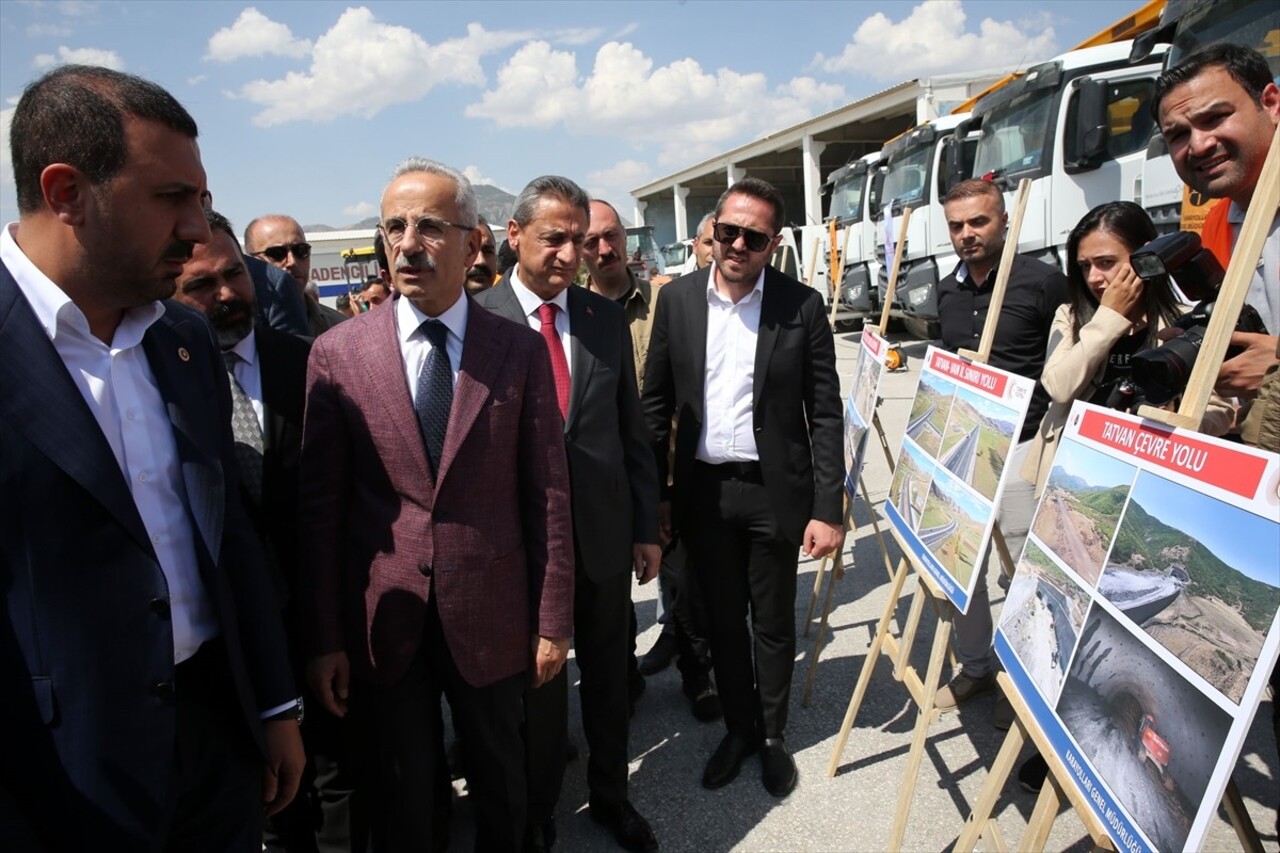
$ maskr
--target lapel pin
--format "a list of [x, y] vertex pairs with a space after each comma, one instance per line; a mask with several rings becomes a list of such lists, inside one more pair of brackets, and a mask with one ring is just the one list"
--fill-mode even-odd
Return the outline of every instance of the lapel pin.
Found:
[[190, 361], [190, 354], [185, 347], [179, 347], [177, 351], [178, 356], [181, 361], [186, 362]]
[[587, 316], [592, 317], [594, 316], [592, 308], [589, 306], [587, 306], [586, 311]]

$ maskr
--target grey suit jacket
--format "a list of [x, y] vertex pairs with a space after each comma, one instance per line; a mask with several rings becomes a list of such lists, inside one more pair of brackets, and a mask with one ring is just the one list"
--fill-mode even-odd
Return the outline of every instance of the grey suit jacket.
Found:
[[[575, 538], [584, 571], [591, 580], [603, 580], [631, 568], [631, 543], [657, 543], [658, 478], [638, 397], [632, 342], [622, 307], [611, 300], [579, 287], [570, 287], [567, 294], [571, 347], [572, 381], [564, 433], [570, 473]], [[528, 326], [508, 276], [492, 288], [476, 295], [476, 303], [511, 321]]]

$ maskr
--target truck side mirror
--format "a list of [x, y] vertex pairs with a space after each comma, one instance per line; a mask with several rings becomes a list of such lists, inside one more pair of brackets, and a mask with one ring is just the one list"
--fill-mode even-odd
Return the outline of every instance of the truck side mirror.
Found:
[[1106, 82], [1084, 78], [1077, 84], [1074, 123], [1074, 131], [1069, 150], [1070, 157], [1063, 163], [1068, 174], [1094, 169], [1100, 165], [1099, 159], [1106, 153], [1109, 134], [1107, 107], [1107, 96], [1108, 88]]
[[943, 195], [961, 181], [965, 180], [969, 176], [965, 174], [963, 151], [963, 144], [956, 134], [944, 140], [943, 144], [944, 148], [943, 156], [945, 165], [944, 174], [944, 185], [940, 188]]
[[869, 188], [869, 195], [870, 215], [873, 219], [879, 212], [880, 208], [883, 188], [886, 174], [885, 170], [877, 168], [872, 173], [870, 177]]

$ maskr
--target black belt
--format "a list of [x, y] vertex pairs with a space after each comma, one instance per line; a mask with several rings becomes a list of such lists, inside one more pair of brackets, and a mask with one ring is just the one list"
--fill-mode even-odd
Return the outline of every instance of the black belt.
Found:
[[698, 465], [703, 473], [721, 480], [735, 480], [752, 483], [763, 484], [762, 470], [758, 461], [734, 461], [714, 464], [699, 461]]

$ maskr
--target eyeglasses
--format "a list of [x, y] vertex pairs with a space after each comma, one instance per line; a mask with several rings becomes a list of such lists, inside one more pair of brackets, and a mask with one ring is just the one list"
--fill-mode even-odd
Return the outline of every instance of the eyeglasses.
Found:
[[474, 230], [472, 226], [463, 225], [436, 218], [423, 216], [411, 223], [399, 218], [391, 218], [382, 222], [380, 226], [387, 241], [392, 244], [398, 244], [405, 238], [408, 229], [411, 225], [423, 240], [435, 244], [443, 243], [446, 233], [446, 228], [451, 227], [467, 232]]
[[264, 248], [253, 254], [264, 255], [272, 261], [277, 263], [284, 262], [290, 252], [298, 260], [305, 260], [310, 257], [312, 246], [306, 242], [278, 245]]
[[714, 224], [713, 234], [716, 241], [726, 245], [732, 245], [741, 236], [747, 249], [752, 252], [763, 252], [774, 238], [763, 232], [731, 224], [718, 222]]

